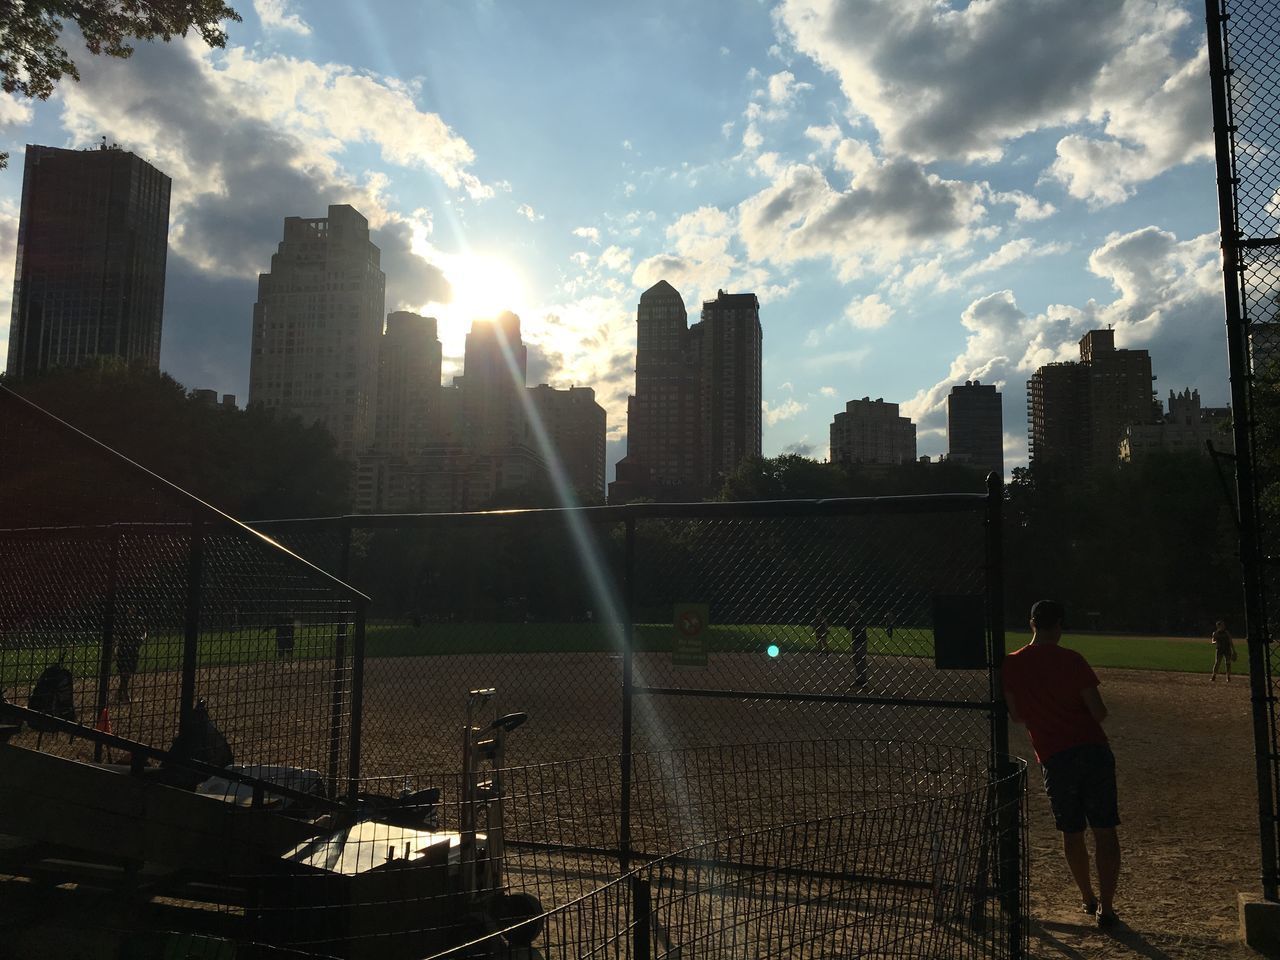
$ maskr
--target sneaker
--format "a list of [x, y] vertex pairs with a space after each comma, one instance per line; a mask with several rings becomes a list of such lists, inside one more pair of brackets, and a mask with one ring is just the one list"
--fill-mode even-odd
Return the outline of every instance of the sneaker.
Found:
[[1100, 905], [1096, 899], [1081, 902], [1081, 907], [1082, 912], [1090, 916], [1095, 916], [1097, 913]]

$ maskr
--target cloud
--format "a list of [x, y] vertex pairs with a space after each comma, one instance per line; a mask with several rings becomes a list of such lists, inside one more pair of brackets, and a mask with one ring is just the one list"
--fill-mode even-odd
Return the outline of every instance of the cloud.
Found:
[[835, 388], [831, 386], [823, 386], [819, 388], [819, 394], [824, 397], [832, 398], [837, 396], [837, 392]]
[[31, 102], [17, 97], [11, 94], [0, 93], [0, 128], [28, 123], [32, 119], [33, 111]]
[[598, 229], [594, 227], [579, 227], [572, 230], [572, 235], [582, 238], [593, 244], [598, 244], [600, 241], [600, 233]]
[[806, 128], [804, 132], [806, 137], [815, 141], [825, 150], [829, 150], [842, 138], [842, 131], [838, 124], [833, 123], [821, 126], [813, 125]]
[[527, 203], [522, 203], [516, 209], [517, 213], [532, 222], [543, 219], [542, 215], [537, 214], [532, 206]]
[[771, 184], [739, 205], [739, 230], [750, 260], [786, 264], [807, 259], [830, 259], [844, 282], [858, 277], [869, 268], [887, 269], [899, 258], [937, 245], [961, 247], [968, 241], [971, 229], [985, 214], [982, 188], [978, 184], [943, 179], [904, 157], [878, 159], [864, 142], [845, 140], [836, 150], [837, 167], [849, 175], [848, 187], [835, 188], [820, 169], [810, 164], [777, 164], [771, 156], [764, 157], [760, 168], [771, 175]]
[[782, 421], [794, 418], [808, 408], [807, 404], [799, 402], [793, 398], [788, 398], [776, 406], [771, 406], [768, 401], [761, 401], [762, 414], [767, 425], [773, 426]]
[[292, 11], [290, 0], [253, 0], [254, 9], [264, 29], [271, 30], [282, 30], [306, 36], [311, 34], [311, 27]]
[[877, 329], [886, 325], [892, 317], [894, 309], [888, 304], [883, 302], [878, 294], [873, 294], [868, 296], [855, 299], [848, 304], [843, 315], [850, 325], [857, 329]]
[[789, 71], [782, 71], [769, 77], [766, 90], [768, 101], [778, 107], [788, 107], [793, 103], [799, 93], [813, 89], [812, 84], [797, 81], [794, 75]]
[[812, 458], [817, 450], [814, 444], [802, 440], [786, 444], [783, 448], [783, 454]]
[[1052, 203], [1042, 201], [1021, 191], [1014, 190], [1001, 192], [990, 191], [988, 195], [994, 204], [1013, 204], [1015, 208], [1015, 218], [1020, 221], [1037, 221], [1045, 219], [1056, 213], [1056, 209]]
[[604, 268], [614, 272], [623, 272], [629, 270], [631, 265], [631, 250], [618, 247], [617, 245], [611, 245], [605, 248], [599, 256], [598, 261]]
[[[1108, 203], [1168, 167], [1202, 157], [1209, 128], [1200, 54], [1181, 59], [1173, 51], [1184, 46], [1181, 34], [1192, 21], [1184, 9], [1147, 0], [989, 0], [961, 5], [923, 0], [784, 0], [775, 16], [789, 42], [839, 79], [853, 117], [869, 117], [887, 154], [903, 154], [923, 162], [945, 159], [995, 161], [1010, 140], [1035, 131], [1089, 124], [1103, 135], [1100, 139], [1074, 133], [1063, 141], [1052, 173], [1075, 195]], [[1104, 177], [1118, 174], [1119, 184], [1107, 187]]]
[[19, 212], [14, 202], [0, 200], [0, 330], [4, 337], [0, 341], [0, 357], [8, 358], [8, 333], [12, 306], [11, 297], [13, 289], [16, 258]]
[[[1080, 305], [1050, 305], [1035, 315], [1021, 309], [1011, 289], [993, 292], [972, 301], [960, 317], [968, 333], [964, 350], [953, 361], [946, 377], [903, 404], [903, 411], [927, 431], [945, 426], [945, 399], [952, 385], [976, 378], [1002, 386], [1005, 410], [1011, 413], [1005, 425], [1014, 445], [1025, 436], [1025, 381], [1037, 368], [1049, 362], [1078, 360], [1078, 339], [1090, 330], [1114, 327], [1117, 347], [1149, 349], [1156, 375], [1173, 389], [1197, 385], [1208, 404], [1226, 403], [1225, 353], [1221, 325], [1205, 319], [1222, 313], [1220, 259], [1216, 233], [1209, 233], [1183, 241], [1154, 226], [1111, 236], [1089, 254], [1090, 272], [1111, 285], [1115, 297], [1106, 303], [1091, 299]], [[1217, 364], [1205, 362], [1209, 357], [1218, 357]]]

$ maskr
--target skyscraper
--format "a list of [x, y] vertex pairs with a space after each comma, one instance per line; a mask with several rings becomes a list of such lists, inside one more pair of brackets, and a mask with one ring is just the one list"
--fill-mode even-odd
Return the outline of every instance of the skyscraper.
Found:
[[13, 377], [29, 376], [57, 366], [74, 366], [96, 356], [112, 356], [159, 367], [171, 180], [135, 154], [104, 145], [84, 152], [28, 144], [26, 151], [7, 369]]
[[442, 349], [438, 336], [436, 319], [398, 310], [387, 315], [385, 332], [379, 345], [375, 445], [379, 452], [401, 457], [419, 452], [432, 439], [433, 425], [440, 416]]
[[1081, 360], [1077, 363], [1055, 363], [1039, 368], [1028, 382], [1029, 452], [1033, 465], [1057, 464], [1057, 468], [1072, 472], [1117, 463], [1120, 441], [1127, 425], [1156, 422], [1163, 415], [1152, 389], [1153, 377], [1150, 354], [1145, 350], [1115, 349], [1113, 329], [1090, 331], [1079, 342]]
[[556, 390], [545, 383], [527, 389], [533, 408], [540, 417], [546, 433], [574, 491], [587, 502], [599, 502], [604, 493], [606, 431], [607, 423], [605, 409], [596, 402], [594, 389], [587, 387], [571, 387], [566, 390]]
[[528, 429], [523, 405], [527, 368], [527, 348], [522, 342], [520, 318], [514, 313], [506, 312], [493, 320], [475, 320], [465, 339], [464, 354], [464, 374], [461, 385], [462, 417], [469, 439], [477, 449], [492, 449], [528, 444]]
[[698, 375], [700, 370], [691, 349], [687, 317], [682, 296], [664, 279], [642, 293], [637, 308], [636, 392], [628, 398], [627, 453], [617, 467], [616, 489], [611, 490], [610, 500], [623, 500], [641, 496], [671, 499], [696, 496], [702, 480]]
[[976, 380], [953, 386], [947, 400], [947, 420], [948, 458], [955, 462], [971, 464], [986, 474], [992, 471], [1004, 476], [1003, 455], [1002, 398], [994, 385], [981, 383]]
[[699, 372], [702, 467], [702, 486], [704, 493], [712, 493], [726, 476], [733, 472], [745, 457], [760, 458], [762, 429], [762, 334], [757, 297], [753, 293], [729, 294], [720, 289], [715, 300], [704, 301], [700, 323], [691, 331]]
[[379, 348], [384, 326], [385, 277], [379, 265], [380, 251], [370, 240], [367, 220], [349, 205], [330, 205], [327, 218], [285, 218], [283, 239], [272, 259], [270, 273], [260, 274], [258, 299], [254, 307], [249, 402], [299, 416], [305, 423], [322, 423], [335, 438], [340, 454], [352, 461], [374, 441]]
[[703, 303], [701, 320], [689, 328], [682, 296], [664, 280], [642, 293], [637, 309], [636, 390], [628, 401], [627, 455], [617, 465], [616, 480], [610, 488], [610, 500], [619, 502], [644, 496], [660, 499], [699, 498], [714, 492], [724, 475], [735, 469], [744, 457], [760, 456], [762, 335], [756, 295], [719, 292], [717, 298]]
[[899, 404], [887, 403], [879, 397], [875, 400], [865, 397], [860, 400], [847, 401], [845, 411], [836, 414], [830, 427], [830, 461], [834, 463], [855, 464], [898, 464], [914, 460], [916, 456], [916, 426], [907, 418], [899, 415]]

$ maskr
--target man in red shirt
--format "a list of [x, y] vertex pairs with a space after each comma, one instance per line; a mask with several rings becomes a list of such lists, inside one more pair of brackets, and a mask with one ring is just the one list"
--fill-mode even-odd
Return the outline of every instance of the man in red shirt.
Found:
[[[1098, 927], [1110, 927], [1117, 922], [1113, 901], [1120, 869], [1120, 848], [1116, 828], [1119, 822], [1114, 758], [1101, 724], [1108, 714], [1098, 690], [1099, 679], [1081, 654], [1060, 646], [1064, 608], [1057, 601], [1041, 600], [1031, 608], [1032, 642], [1004, 658], [1002, 669], [1003, 689], [1010, 716], [1016, 722], [1026, 726], [1041, 769], [1058, 830], [1062, 832], [1065, 859], [1081, 893], [1083, 910], [1096, 916]], [[1092, 829], [1099, 887], [1098, 896], [1094, 895], [1084, 834], [1086, 824]]]

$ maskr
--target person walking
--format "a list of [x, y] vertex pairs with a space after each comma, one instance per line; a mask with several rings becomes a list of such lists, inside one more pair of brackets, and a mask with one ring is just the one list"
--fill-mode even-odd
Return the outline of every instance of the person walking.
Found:
[[115, 658], [118, 680], [116, 699], [118, 703], [127, 704], [132, 702], [130, 687], [132, 678], [137, 671], [141, 649], [147, 638], [147, 630], [139, 615], [135, 604], [130, 603], [125, 605], [124, 610], [117, 613], [113, 630], [113, 640], [115, 648]]
[[1211, 683], [1216, 681], [1218, 671], [1220, 666], [1225, 666], [1226, 683], [1230, 683], [1231, 675], [1231, 664], [1236, 660], [1236, 653], [1232, 637], [1226, 628], [1225, 621], [1219, 619], [1209, 641], [1215, 646], [1215, 658], [1211, 676]]
[[[1005, 657], [1002, 666], [1003, 689], [1010, 718], [1026, 727], [1039, 764], [1057, 828], [1062, 833], [1064, 857], [1082, 898], [1082, 909], [1093, 916], [1099, 928], [1113, 927], [1118, 921], [1113, 904], [1122, 862], [1117, 828], [1120, 823], [1113, 753], [1101, 725], [1108, 713], [1098, 689], [1100, 681], [1082, 654], [1060, 646], [1064, 615], [1061, 603], [1043, 599], [1032, 606], [1030, 622], [1032, 642]], [[1087, 825], [1092, 831], [1098, 883], [1095, 897], [1084, 833]]]

